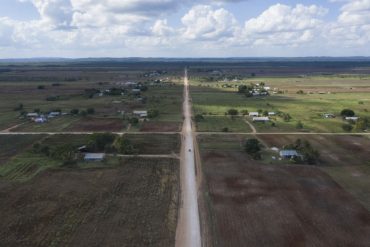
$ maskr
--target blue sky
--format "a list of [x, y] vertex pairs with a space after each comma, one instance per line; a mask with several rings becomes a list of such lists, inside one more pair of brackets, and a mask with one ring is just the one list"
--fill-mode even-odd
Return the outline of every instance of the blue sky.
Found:
[[127, 0], [123, 1], [91, 0], [2, 0], [0, 11], [0, 58], [19, 57], [43, 57], [56, 56], [60, 57], [109, 56], [119, 57], [132, 56], [148, 56], [191, 57], [208, 56], [212, 57], [223, 56], [345, 56], [370, 55], [368, 47], [370, 43], [370, 0], [303, 0], [299, 1], [287, 0], [267, 0], [263, 1], [253, 0], [238, 1], [228, 0]]

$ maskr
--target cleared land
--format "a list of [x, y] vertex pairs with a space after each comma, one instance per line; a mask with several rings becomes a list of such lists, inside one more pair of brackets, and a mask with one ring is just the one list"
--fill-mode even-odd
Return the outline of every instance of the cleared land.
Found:
[[177, 219], [177, 208], [179, 188], [179, 167], [177, 161], [165, 159], [159, 160], [130, 159], [121, 161], [115, 168], [74, 170], [75, 169], [48, 170], [26, 183], [19, 183], [0, 181], [0, 205], [2, 209], [0, 213], [0, 236], [2, 245], [7, 246], [127, 246], [173, 246]]
[[370, 240], [370, 212], [350, 194], [343, 189], [329, 176], [316, 167], [293, 165], [268, 165], [253, 160], [241, 150], [242, 136], [233, 140], [229, 137], [225, 141], [225, 145], [220, 144], [222, 140], [212, 137], [200, 136], [200, 143], [202, 154], [202, 164], [204, 176], [203, 188], [208, 214], [205, 216], [211, 229], [210, 234], [209, 246], [239, 246], [247, 244], [249, 246], [367, 246]]

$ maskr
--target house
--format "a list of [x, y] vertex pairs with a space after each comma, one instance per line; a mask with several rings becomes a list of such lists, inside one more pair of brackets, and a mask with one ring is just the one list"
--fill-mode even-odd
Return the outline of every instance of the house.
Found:
[[253, 117], [253, 122], [266, 122], [270, 121], [269, 117]]
[[36, 118], [40, 115], [37, 113], [29, 113], [25, 116], [27, 116], [27, 118]]
[[271, 90], [271, 87], [266, 86], [265, 85], [264, 90], [269, 91], [267, 90]]
[[274, 112], [268, 112], [268, 115], [271, 116], [275, 116], [277, 114]]
[[282, 158], [287, 159], [291, 159], [299, 156], [298, 152], [295, 150], [281, 150], [279, 153]]
[[259, 113], [257, 112], [250, 112], [249, 115], [251, 117], [258, 117], [259, 115]]
[[103, 153], [86, 153], [84, 157], [84, 160], [87, 161], [100, 161], [104, 160], [105, 156], [105, 154]]
[[86, 145], [79, 147], [78, 150], [80, 152], [86, 152], [88, 150]]
[[326, 118], [333, 118], [337, 117], [333, 114], [329, 113], [327, 113], [323, 114], [323, 117]]
[[141, 118], [146, 118], [148, 116], [148, 112], [146, 111], [133, 111], [133, 114]]
[[132, 89], [132, 93], [137, 94], [141, 93], [141, 89]]
[[61, 112], [50, 112], [48, 116], [48, 118], [52, 118], [57, 117], [61, 115]]
[[47, 119], [44, 117], [38, 117], [33, 120], [35, 123], [43, 123], [47, 122]]
[[350, 121], [356, 121], [360, 118], [358, 117], [345, 117], [345, 120]]

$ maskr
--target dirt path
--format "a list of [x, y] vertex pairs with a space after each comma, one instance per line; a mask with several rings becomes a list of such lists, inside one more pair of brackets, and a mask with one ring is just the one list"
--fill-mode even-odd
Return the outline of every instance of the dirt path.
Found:
[[191, 105], [189, 99], [189, 89], [187, 71], [185, 69], [184, 86], [184, 100], [183, 109], [185, 121], [184, 122], [182, 134], [182, 148], [180, 166], [181, 164], [181, 205], [179, 211], [179, 217], [176, 235], [176, 247], [200, 247], [201, 245], [200, 226], [198, 204], [198, 198], [196, 178], [195, 158], [194, 149], [194, 140], [193, 138], [194, 132], [192, 128], [191, 111]]
[[253, 124], [248, 121], [248, 120], [244, 118], [244, 122], [249, 125], [252, 130], [252, 134], [256, 134], [257, 132], [257, 131]]
[[5, 133], [9, 132], [14, 129], [18, 128], [18, 127], [23, 125], [27, 123], [25, 122], [23, 123], [21, 123], [11, 127], [7, 129], [0, 131], [4, 133]]

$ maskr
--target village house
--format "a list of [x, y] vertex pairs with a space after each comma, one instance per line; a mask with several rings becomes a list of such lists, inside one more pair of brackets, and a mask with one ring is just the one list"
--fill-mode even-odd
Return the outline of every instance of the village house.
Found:
[[84, 160], [87, 161], [95, 161], [93, 162], [103, 161], [105, 157], [105, 154], [103, 153], [86, 153], [84, 157]]
[[253, 122], [266, 122], [270, 121], [269, 117], [253, 117]]
[[133, 111], [133, 113], [136, 117], [137, 116], [141, 118], [145, 118], [148, 117], [148, 112], [146, 111]]
[[345, 117], [345, 120], [350, 121], [356, 121], [360, 118], [358, 117]]
[[326, 118], [333, 118], [337, 117], [333, 114], [329, 113], [327, 113], [323, 114], [323, 117]]
[[299, 156], [298, 152], [295, 150], [281, 150], [279, 153], [281, 158], [286, 159], [291, 159]]
[[27, 118], [36, 118], [40, 115], [37, 113], [29, 113], [25, 116], [27, 116]]
[[275, 116], [277, 114], [274, 112], [268, 112], [268, 115], [271, 116]]
[[51, 112], [48, 114], [48, 118], [54, 118], [60, 116], [61, 116], [61, 112]]

